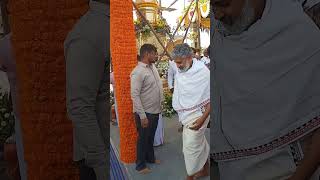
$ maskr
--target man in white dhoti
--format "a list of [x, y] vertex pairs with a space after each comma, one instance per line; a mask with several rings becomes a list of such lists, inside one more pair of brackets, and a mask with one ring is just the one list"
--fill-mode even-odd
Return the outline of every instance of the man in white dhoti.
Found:
[[305, 14], [300, 2], [288, 0], [214, 0], [213, 3], [217, 33], [213, 36], [213, 58], [215, 65], [213, 72], [213, 124], [211, 128], [212, 150], [212, 158], [218, 162], [221, 180], [319, 180], [320, 146], [319, 136], [320, 132], [320, 31], [310, 17]]
[[183, 151], [187, 173], [187, 180], [192, 180], [196, 177], [207, 176], [209, 175], [209, 162], [208, 160], [210, 148], [204, 134], [209, 121], [210, 105], [210, 73], [207, 67], [201, 62], [192, 58], [193, 54], [192, 49], [186, 44], [182, 44], [175, 46], [172, 56], [178, 68], [178, 73], [176, 74], [175, 89], [173, 95], [173, 108], [178, 112], [179, 120], [184, 126], [183, 133]]

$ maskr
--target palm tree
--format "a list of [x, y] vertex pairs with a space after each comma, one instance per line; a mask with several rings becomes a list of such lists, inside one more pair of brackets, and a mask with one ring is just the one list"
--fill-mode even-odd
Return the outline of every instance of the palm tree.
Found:
[[112, 62], [113, 64], [116, 89], [116, 93], [119, 117], [120, 137], [120, 158], [123, 162], [128, 163], [133, 163], [136, 159], [136, 147], [137, 135], [135, 123], [132, 110], [132, 103], [130, 95], [130, 74], [133, 69], [137, 63], [137, 58], [136, 41], [133, 20], [133, 14], [132, 12], [133, 8], [131, 0], [110, 0], [110, 10], [111, 22], [110, 29]]
[[72, 126], [70, 121], [66, 118], [65, 73], [65, 63], [63, 45], [66, 36], [80, 16], [84, 14], [88, 7], [88, 0], [79, 0], [75, 1], [65, 0], [9, 0], [9, 10], [10, 26], [12, 34], [12, 39], [17, 65], [17, 77], [19, 89], [19, 107], [22, 127], [25, 155], [28, 167], [28, 179], [50, 179], [73, 180], [78, 179], [78, 173], [72, 162]]

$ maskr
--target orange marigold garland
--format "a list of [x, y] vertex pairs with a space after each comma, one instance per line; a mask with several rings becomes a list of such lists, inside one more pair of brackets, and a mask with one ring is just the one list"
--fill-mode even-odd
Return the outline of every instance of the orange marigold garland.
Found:
[[10, 23], [12, 32], [13, 49], [15, 53], [17, 65], [17, 75], [19, 90], [19, 106], [23, 136], [25, 154], [25, 158], [27, 163], [28, 179], [33, 180], [78, 180], [78, 172], [72, 161], [72, 126], [66, 115], [65, 78], [65, 64], [63, 43], [67, 34], [72, 28], [75, 23], [88, 9], [88, 0], [9, 0]]
[[133, 14], [132, 12], [133, 8], [131, 0], [124, 0], [120, 1], [116, 0], [111, 0], [110, 3], [111, 7], [110, 11], [111, 19], [111, 26], [110, 24], [111, 32], [110, 36], [111, 38], [111, 47], [112, 61], [114, 69], [115, 84], [118, 110], [119, 115], [120, 139], [120, 158], [123, 162], [127, 163], [131, 163], [135, 162], [136, 158], [136, 149], [137, 135], [135, 123], [133, 115], [132, 107], [132, 103], [130, 93], [130, 74], [132, 70], [133, 70], [137, 63], [136, 39], [133, 21]]

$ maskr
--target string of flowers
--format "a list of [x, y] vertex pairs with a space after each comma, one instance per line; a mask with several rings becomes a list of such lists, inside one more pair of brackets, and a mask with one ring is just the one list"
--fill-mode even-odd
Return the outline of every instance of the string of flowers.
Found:
[[[147, 38], [151, 36], [151, 30], [149, 26], [148, 26], [146, 22], [138, 20], [135, 20], [134, 23], [136, 35], [136, 37], [139, 37], [140, 33], [144, 38]], [[164, 18], [159, 18], [155, 24], [153, 24], [153, 27], [156, 33], [162, 34], [165, 35], [167, 31], [169, 34], [171, 30], [171, 29]]]
[[163, 60], [161, 61], [157, 61], [155, 64], [159, 74], [161, 78], [166, 79], [167, 79], [168, 70], [169, 66], [169, 64], [168, 60]]
[[9, 0], [10, 24], [12, 34], [12, 42], [17, 64], [18, 97], [19, 111], [21, 121], [23, 137], [25, 158], [28, 167], [27, 172], [28, 179], [33, 180], [48, 180], [52, 179], [69, 180], [78, 180], [78, 169], [73, 165], [72, 156], [73, 149], [72, 142], [72, 126], [71, 121], [67, 119], [66, 112], [65, 81], [65, 64], [63, 44], [67, 34], [78, 20], [88, 9], [88, 0], [69, 1], [51, 0]]
[[172, 94], [169, 92], [165, 92], [164, 95], [164, 99], [165, 97], [164, 102], [162, 106], [163, 106], [162, 110], [163, 108], [162, 112], [165, 117], [169, 117], [170, 118], [176, 113], [172, 106]]
[[[176, 112], [174, 110], [172, 106], [172, 96], [171, 92], [167, 91], [164, 91], [164, 101], [162, 105], [163, 112], [162, 110], [162, 112], [165, 117], [169, 117], [169, 118], [173, 116]], [[155, 64], [159, 74], [161, 78], [167, 80], [169, 64], [168, 60], [161, 60], [163, 61], [159, 61]]]
[[110, 40], [112, 61], [114, 70], [115, 85], [118, 110], [118, 120], [120, 131], [120, 160], [126, 163], [133, 163], [136, 159], [136, 152], [137, 132], [133, 114], [132, 102], [130, 92], [130, 74], [137, 64], [137, 58], [136, 39], [133, 21], [133, 15], [132, 11], [133, 7], [131, 0], [124, 0], [120, 1], [116, 0], [110, 0], [110, 15], [111, 19], [110, 30]]

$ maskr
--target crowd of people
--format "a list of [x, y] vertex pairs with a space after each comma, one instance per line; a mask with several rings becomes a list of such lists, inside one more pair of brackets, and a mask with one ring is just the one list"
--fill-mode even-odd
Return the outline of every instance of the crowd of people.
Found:
[[[172, 55], [172, 59], [169, 63], [168, 76], [168, 85], [170, 90], [173, 95], [172, 105], [174, 109], [178, 114], [179, 120], [183, 126], [182, 141], [183, 139], [183, 152], [189, 180], [195, 177], [209, 176], [209, 143], [207, 142], [204, 134], [210, 119], [209, 117], [210, 109], [210, 72], [208, 66], [209, 62], [207, 53], [203, 58], [197, 58], [192, 48], [187, 44], [182, 44], [175, 46]], [[137, 151], [136, 170], [142, 173], [150, 173], [151, 171], [146, 164], [151, 163], [160, 164], [160, 160], [155, 158], [154, 150], [155, 140], [163, 138], [163, 133], [158, 135], [158, 132], [163, 132], [163, 124], [161, 114], [161, 105], [163, 102], [163, 86], [157, 69], [154, 64], [158, 59], [158, 53], [156, 47], [150, 44], [144, 44], [140, 49], [139, 62], [131, 74], [131, 95], [133, 103], [133, 111], [135, 114], [135, 118], [138, 134]]]
[[[320, 65], [320, 0], [212, 0], [211, 4], [214, 14], [214, 31], [211, 42], [212, 46], [205, 50], [203, 57], [187, 44], [180, 44], [175, 46], [169, 62], [168, 85], [173, 97], [172, 104], [182, 126], [178, 131], [182, 132], [182, 150], [188, 180], [209, 175], [209, 157], [217, 163], [221, 180], [272, 180], [318, 180], [320, 175], [320, 140], [320, 73], [319, 69]], [[108, 115], [106, 99], [108, 66], [110, 55], [108, 42], [110, 38], [106, 32], [110, 31], [104, 24], [109, 22], [109, 1], [105, 0], [90, 1], [90, 7], [87, 13], [82, 17], [69, 34], [65, 42], [67, 109], [74, 128], [74, 158], [80, 171], [80, 179], [108, 179], [107, 168], [109, 140], [106, 133]], [[163, 122], [161, 105], [164, 100], [162, 81], [154, 64], [158, 59], [158, 49], [150, 44], [143, 44], [140, 49], [137, 65], [130, 75], [133, 109], [138, 134], [136, 170], [141, 173], [151, 173], [148, 164], [161, 164], [160, 159], [155, 156], [154, 147], [163, 144]], [[0, 62], [2, 70], [7, 71], [13, 100], [15, 119], [15, 134], [21, 179], [26, 179], [27, 166], [24, 157], [20, 120], [17, 112], [16, 99], [16, 67], [11, 48], [10, 33], [0, 41]], [[212, 125], [210, 130], [212, 143], [210, 147], [204, 134], [211, 120]], [[213, 88], [212, 93], [214, 99], [210, 100], [210, 69], [214, 75], [211, 80]], [[100, 25], [96, 30], [88, 27], [91, 22]], [[116, 84], [111, 73], [111, 84]], [[115, 99], [115, 109], [117, 118], [117, 105]]]
[[[186, 166], [189, 171], [190, 178], [194, 176], [208, 176], [209, 172], [209, 145], [205, 138], [204, 133], [209, 122], [210, 100], [210, 91], [209, 87], [210, 75], [209, 70], [210, 64], [209, 53], [209, 48], [204, 50], [204, 56], [199, 56], [195, 49], [186, 44], [182, 44], [176, 46], [172, 53], [173, 59], [169, 61], [168, 74], [168, 86], [170, 91], [173, 95], [173, 107], [178, 113], [182, 126], [178, 131], [183, 132], [184, 144], [184, 151]], [[156, 47], [150, 44], [144, 44], [141, 48], [138, 57], [138, 66], [132, 71], [131, 78], [131, 94], [133, 102], [133, 110], [135, 114], [136, 125], [139, 136], [137, 144], [137, 153], [136, 170], [142, 173], [148, 173], [152, 171], [147, 167], [147, 163], [161, 163], [155, 157], [153, 147], [162, 145], [164, 141], [164, 128], [161, 110], [161, 105], [163, 102], [163, 86], [157, 69], [154, 64], [158, 59], [158, 53]], [[117, 117], [116, 96], [114, 100], [116, 116], [113, 124], [116, 125]], [[113, 71], [110, 75], [111, 84], [114, 88], [114, 83]], [[195, 145], [199, 145], [199, 149], [189, 149]], [[186, 79], [193, 79], [190, 82], [186, 81], [184, 76], [190, 76]], [[187, 93], [181, 93], [182, 88]], [[194, 152], [200, 152], [195, 157]], [[198, 94], [199, 87], [202, 91]], [[113, 94], [115, 94], [115, 89], [113, 88]]]

